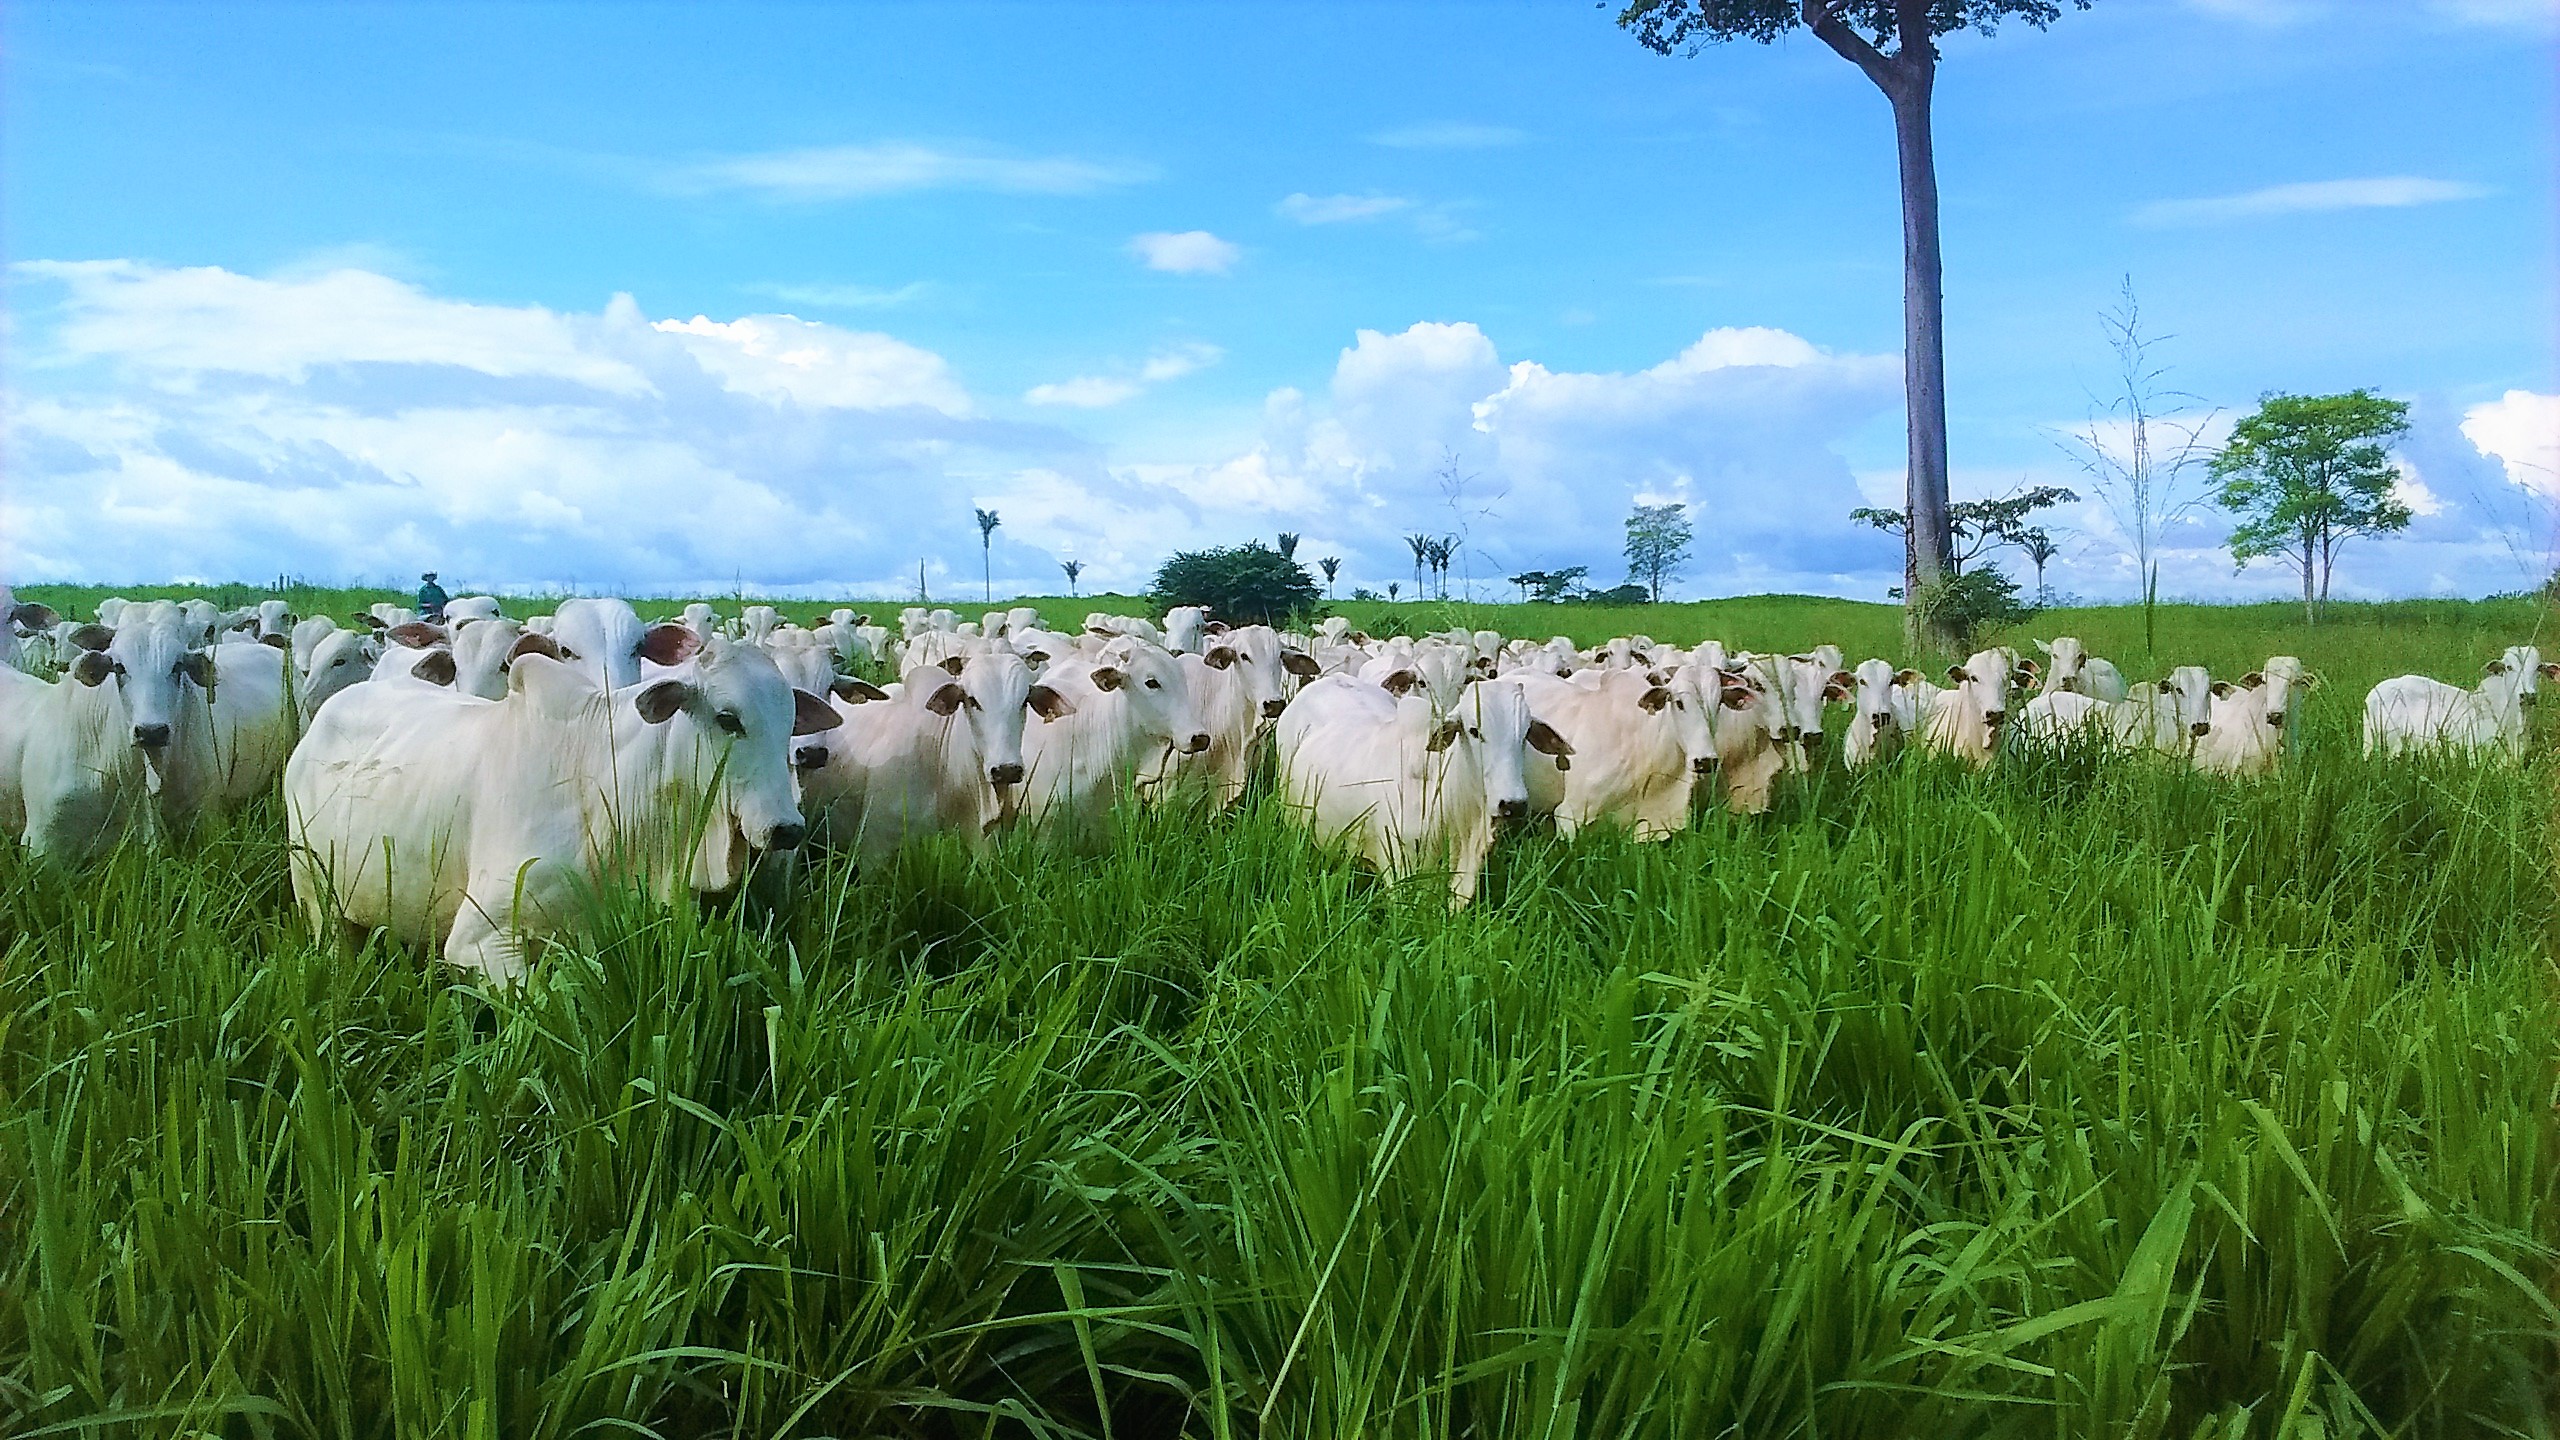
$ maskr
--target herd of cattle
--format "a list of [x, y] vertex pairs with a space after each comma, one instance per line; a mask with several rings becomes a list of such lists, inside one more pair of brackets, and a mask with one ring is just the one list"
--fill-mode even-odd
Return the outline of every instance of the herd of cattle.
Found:
[[[600, 875], [637, 874], [656, 897], [733, 889], [758, 853], [796, 850], [811, 833], [868, 861], [938, 832], [979, 844], [1014, 822], [1090, 837], [1125, 793], [1234, 804], [1266, 745], [1288, 810], [1392, 877], [1445, 871], [1457, 905], [1471, 899], [1498, 830], [1543, 815], [1565, 836], [1601, 824], [1656, 838], [1687, 827], [1695, 799], [1763, 812], [1782, 776], [1828, 766], [1833, 705], [1851, 706], [1839, 761], [1865, 768], [1907, 744], [1985, 765], [2005, 746], [2078, 739], [2235, 777], [2281, 765], [2292, 697], [2319, 679], [2290, 655], [2229, 681], [2188, 665], [2138, 685], [2069, 636], [2038, 644], [2041, 660], [1989, 647], [1934, 679], [1874, 658], [1851, 668], [1833, 645], [1784, 656], [1622, 637], [1592, 649], [1478, 631], [1375, 639], [1331, 618], [1307, 634], [1215, 623], [1194, 606], [1148, 620], [1095, 613], [1075, 635], [1050, 632], [1030, 606], [964, 622], [948, 610], [907, 609], [894, 630], [846, 609], [807, 629], [757, 605], [725, 620], [700, 603], [652, 624], [619, 599], [565, 599], [552, 614], [510, 619], [490, 596], [458, 599], [434, 622], [387, 604], [342, 623], [292, 615], [282, 600], [226, 612], [203, 600], [104, 603], [83, 623], [0, 593], [0, 821], [35, 854], [77, 864], [133, 831], [157, 832], [283, 786], [297, 900], [314, 921], [378, 930], [503, 978], [521, 972], [527, 941], [565, 926]], [[2375, 686], [2363, 717], [2367, 754], [2436, 746], [2521, 754], [2539, 681], [2560, 676], [2531, 646], [2511, 647], [2471, 690], [2408, 675]]]

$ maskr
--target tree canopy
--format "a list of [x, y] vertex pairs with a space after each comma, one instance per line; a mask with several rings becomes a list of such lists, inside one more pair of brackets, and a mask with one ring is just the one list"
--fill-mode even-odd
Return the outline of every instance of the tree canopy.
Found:
[[1660, 505], [1637, 504], [1626, 521], [1626, 555], [1630, 578], [1646, 583], [1651, 600], [1659, 602], [1664, 581], [1675, 576], [1690, 557], [1692, 534], [1684, 503], [1676, 502]]
[[1294, 615], [1313, 610], [1319, 601], [1317, 586], [1303, 565], [1255, 541], [1240, 546], [1176, 553], [1163, 563], [1153, 581], [1154, 598], [1163, 606], [1202, 605], [1216, 617], [1237, 624], [1283, 624]]
[[2352, 537], [2397, 532], [2412, 523], [2413, 513], [2394, 491], [2399, 472], [2389, 456], [2389, 443], [2408, 431], [2408, 403], [2362, 389], [2326, 397], [2275, 393], [2263, 397], [2258, 409], [2235, 425], [2227, 442], [2209, 464], [2219, 488], [2213, 498], [2237, 519], [2227, 543], [2239, 567], [2257, 558], [2278, 558], [2296, 569], [2302, 580], [2306, 619], [2316, 619], [2317, 605], [2327, 600], [2337, 552]]
[[[2013, 19], [2041, 28], [2061, 16], [2062, 0], [1633, 0], [1620, 11], [1618, 22], [1647, 47], [1662, 53], [1692, 53], [1706, 45], [1741, 39], [1769, 43], [1802, 26], [1837, 46], [1823, 30], [1839, 25], [1877, 49], [1897, 43], [1905, 32], [1905, 14], [1925, 15], [1930, 38], [1967, 28], [1989, 35], [2002, 21]], [[2079, 9], [2088, 9], [2092, 0], [2070, 0]]]
[[[2049, 535], [2026, 524], [2034, 513], [2057, 504], [2078, 502], [2078, 493], [2062, 486], [2033, 486], [2003, 496], [1957, 502], [1947, 507], [1953, 544], [1951, 552], [1952, 572], [1958, 575], [1986, 551], [2014, 544], [2031, 552], [2042, 547], [2048, 560], [2052, 552]], [[1850, 512], [1850, 519], [1897, 535], [1908, 530], [1905, 510], [1863, 506]], [[2036, 560], [2040, 571], [2044, 560]]]

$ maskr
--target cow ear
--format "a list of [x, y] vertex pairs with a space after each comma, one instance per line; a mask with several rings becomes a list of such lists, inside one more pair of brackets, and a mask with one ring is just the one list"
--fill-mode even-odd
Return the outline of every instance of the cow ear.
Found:
[[2487, 662], [2483, 668], [2485, 674], [2494, 675], [2506, 673], [2508, 667], [2503, 659], [2494, 659]]
[[1237, 659], [1236, 653], [1232, 648], [1225, 646], [1216, 646], [1207, 651], [1202, 657], [1204, 663], [1214, 669], [1223, 670], [1231, 667]]
[[[2317, 672], [2305, 670], [2298, 675], [2296, 683], [2306, 687], [2315, 688], [2325, 683], [2321, 675]], [[2556, 680], [2560, 680], [2560, 662], [2548, 662], [2544, 667], [2547, 675]]]
[[944, 658], [940, 663], [942, 668], [950, 674], [956, 676], [962, 673], [965, 668], [967, 657], [963, 655], [952, 655]]
[[267, 634], [259, 636], [257, 642], [281, 651], [290, 651], [291, 643], [287, 637], [279, 634]]
[[702, 638], [688, 626], [672, 623], [660, 623], [649, 627], [634, 649], [638, 657], [661, 666], [677, 666], [693, 656], [702, 648]]
[[886, 691], [868, 681], [848, 676], [837, 676], [831, 683], [831, 693], [854, 704], [890, 699]]
[[1639, 708], [1649, 713], [1657, 713], [1666, 707], [1672, 699], [1671, 692], [1657, 680], [1638, 700]]
[[2051, 645], [2043, 639], [2035, 639], [2031, 642], [2039, 652], [2049, 655], [2051, 654]]
[[835, 728], [842, 723], [842, 717], [821, 697], [795, 687], [792, 692], [794, 699], [793, 736], [804, 736]]
[[964, 687], [955, 682], [946, 682], [932, 691], [925, 701], [926, 708], [935, 715], [947, 717], [959, 710], [967, 702], [968, 696]]
[[[2541, 663], [2539, 670], [2543, 678], [2560, 682], [2560, 660]], [[2309, 672], [2304, 672], [2299, 681], [2307, 685], [2317, 683], [2316, 676]]]
[[1227, 633], [1230, 627], [1223, 621], [1211, 620], [1204, 623], [1203, 634], [1215, 635]]
[[854, 618], [854, 625], [868, 627], [872, 623], [871, 616], [867, 613], [858, 613]]
[[2244, 675], [2239, 682], [2242, 687], [2252, 689], [2260, 688], [2266, 681], [2263, 672], [2253, 671]]
[[1530, 747], [1540, 753], [1553, 757], [1565, 757], [1575, 753], [1574, 749], [1563, 736], [1544, 721], [1533, 719], [1528, 728], [1526, 738]]
[[698, 695], [695, 687], [681, 680], [665, 678], [645, 684], [634, 696], [635, 710], [645, 722], [653, 725], [663, 723], [684, 708]]
[[1418, 672], [1408, 669], [1397, 669], [1381, 679], [1381, 687], [1391, 694], [1400, 697], [1409, 693], [1422, 682]]
[[1453, 718], [1440, 721], [1434, 729], [1428, 742], [1427, 749], [1432, 752], [1444, 751], [1454, 742], [1462, 728], [1460, 722]]
[[1855, 676], [1848, 671], [1835, 671], [1826, 682], [1823, 694], [1825, 699], [1831, 701], [1846, 701], [1854, 695]]
[[1049, 686], [1036, 684], [1029, 688], [1026, 704], [1045, 724], [1076, 713], [1076, 707], [1064, 694]]
[[452, 685], [458, 673], [455, 660], [450, 650], [430, 650], [410, 671], [412, 675], [434, 685], [447, 686]]
[[1737, 710], [1749, 708], [1756, 700], [1755, 692], [1745, 684], [1728, 684], [1720, 691], [1720, 703], [1726, 708]]
[[2227, 681], [2216, 681], [2209, 686], [2209, 693], [2215, 698], [2227, 698], [2236, 692], [2237, 687]]
[[424, 622], [408, 622], [388, 630], [388, 638], [406, 648], [425, 650], [446, 642], [448, 638], [442, 627]]
[[350, 612], [349, 619], [376, 632], [383, 631], [386, 627], [383, 621], [369, 612]]
[[1127, 678], [1125, 672], [1113, 666], [1098, 666], [1089, 672], [1089, 678], [1098, 690], [1107, 691], [1117, 690], [1124, 684]]
[[58, 623], [57, 613], [49, 607], [33, 602], [20, 602], [14, 606], [10, 616], [11, 623], [29, 631], [48, 630]]
[[1321, 665], [1312, 657], [1297, 651], [1286, 651], [1281, 658], [1282, 667], [1289, 673], [1303, 679], [1312, 678], [1321, 673]]
[[115, 672], [115, 662], [108, 656], [96, 650], [88, 650], [81, 653], [68, 672], [70, 676], [84, 686], [95, 688]]
[[1895, 672], [1892, 682], [1896, 687], [1906, 687], [1921, 680], [1923, 677], [1917, 669], [1905, 668]]
[[505, 662], [510, 666], [515, 661], [529, 655], [538, 655], [554, 660], [565, 660], [561, 647], [551, 638], [535, 632], [525, 632], [519, 636], [512, 646]]
[[2031, 679], [2036, 677], [2042, 672], [2038, 663], [2031, 659], [2022, 659], [2014, 661], [2014, 668]]
[[90, 623], [79, 626], [66, 637], [71, 645], [83, 651], [94, 652], [104, 651], [113, 641], [113, 631], [102, 624]]
[[1960, 684], [1965, 682], [1970, 678], [1963, 665], [1951, 665], [1946, 672], [1948, 679], [1952, 682]]

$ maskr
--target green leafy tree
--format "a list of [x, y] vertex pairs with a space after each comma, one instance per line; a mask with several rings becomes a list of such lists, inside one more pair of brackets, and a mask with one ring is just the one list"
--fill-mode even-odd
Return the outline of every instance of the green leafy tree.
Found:
[[1652, 602], [1659, 603], [1664, 580], [1676, 577], [1681, 567], [1689, 560], [1692, 531], [1682, 501], [1652, 506], [1637, 504], [1625, 524], [1626, 537], [1625, 556], [1628, 562], [1630, 579], [1645, 582]]
[[1340, 567], [1343, 562], [1341, 557], [1330, 556], [1319, 559], [1317, 563], [1325, 578], [1327, 597], [1331, 598]]
[[1569, 599], [1588, 573], [1588, 567], [1576, 566], [1552, 571], [1534, 570], [1510, 577], [1510, 582], [1519, 587], [1526, 602], [1553, 603]]
[[1077, 594], [1076, 588], [1082, 568], [1082, 562], [1077, 559], [1060, 562], [1061, 568], [1069, 582], [1071, 598]]
[[1163, 563], [1153, 581], [1154, 598], [1160, 606], [1201, 605], [1220, 618], [1236, 624], [1281, 624], [1316, 607], [1320, 599], [1313, 579], [1303, 566], [1256, 541], [1240, 546], [1176, 553]]
[[998, 513], [992, 509], [980, 508], [975, 510], [976, 522], [982, 536], [982, 578], [985, 588], [985, 601], [992, 603], [991, 560], [991, 534], [1000, 524]]
[[[1801, 27], [1860, 70], [1888, 100], [1895, 131], [1903, 222], [1907, 439], [1907, 507], [1918, 523], [1906, 528], [1906, 593], [1916, 598], [1910, 619], [1919, 625], [1916, 597], [1943, 573], [1952, 573], [1945, 384], [1941, 247], [1932, 114], [1938, 36], [1969, 27], [1988, 35], [2009, 18], [2041, 29], [2059, 16], [2064, 0], [1626, 0], [1615, 19], [1642, 44], [1657, 53], [1694, 55], [1712, 45], [1737, 40], [1771, 43]], [[2068, 0], [2084, 10], [2092, 0]]]
[[2408, 404], [2360, 388], [2342, 395], [2308, 396], [2277, 393], [2263, 397], [2257, 410], [2236, 424], [2228, 441], [2210, 462], [2217, 504], [2237, 518], [2227, 543], [2239, 567], [2257, 558], [2277, 558], [2296, 569], [2301, 577], [2307, 623], [2316, 623], [2318, 607], [2326, 602], [2337, 553], [2349, 539], [2398, 532], [2412, 523], [2413, 511], [2394, 494], [2395, 470], [2388, 445], [2408, 430]]
[[[2016, 490], [2005, 496], [1957, 502], [1948, 508], [1952, 546], [1949, 558], [1949, 574], [1958, 575], [1989, 550], [2011, 545], [2025, 547], [2030, 528], [2026, 522], [2037, 512], [2057, 504], [2078, 502], [2080, 495], [2065, 486], [2036, 486]], [[1899, 535], [1908, 528], [1905, 510], [1861, 506], [1850, 512], [1850, 519]]]

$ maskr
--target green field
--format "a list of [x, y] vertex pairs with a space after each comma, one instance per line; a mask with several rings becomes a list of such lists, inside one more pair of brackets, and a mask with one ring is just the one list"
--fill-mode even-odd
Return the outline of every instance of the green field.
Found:
[[[773, 906], [659, 910], [616, 897], [517, 994], [479, 989], [414, 954], [307, 939], [291, 912], [277, 808], [73, 875], [0, 854], [0, 1435], [154, 1436], [1060, 1435], [1341, 1437], [2549, 1435], [2560, 1363], [2560, 1007], [2552, 966], [2553, 766], [2365, 765], [2354, 751], [2365, 688], [2408, 670], [2466, 681], [2505, 644], [2555, 637], [2529, 602], [2351, 605], [2309, 632], [2291, 607], [2166, 607], [2155, 657], [2127, 609], [2051, 613], [2019, 634], [2077, 633], [2128, 671], [2196, 661], [2228, 676], [2284, 651], [2321, 671], [2284, 773], [2240, 786], [2085, 753], [1820, 775], [1753, 820], [1715, 813], [1664, 845], [1522, 833], [1499, 846], [1482, 901], [1454, 917], [1432, 879], [1389, 890], [1305, 841], [1257, 792], [1239, 814], [1131, 813], [1093, 856], [1010, 835], [988, 862], [933, 846], [870, 873], [818, 857]], [[1855, 657], [1899, 650], [1896, 612], [1842, 601], [1766, 598], [1624, 610], [1403, 605], [1404, 623], [1789, 648], [1832, 639]], [[1044, 600], [1055, 620], [1137, 602]], [[333, 611], [385, 595], [312, 592]]]

